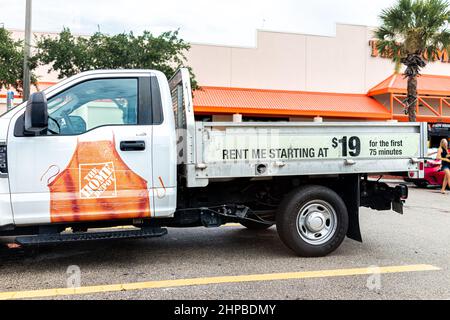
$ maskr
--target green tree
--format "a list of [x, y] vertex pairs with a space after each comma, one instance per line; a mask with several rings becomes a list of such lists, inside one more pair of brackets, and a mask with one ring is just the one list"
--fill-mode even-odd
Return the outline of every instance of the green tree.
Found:
[[[191, 46], [179, 37], [178, 31], [165, 32], [158, 36], [146, 31], [141, 35], [136, 36], [131, 32], [111, 36], [100, 32], [96, 33], [89, 37], [74, 36], [69, 29], [65, 28], [57, 37], [42, 36], [37, 42], [37, 53], [33, 59], [44, 65], [50, 65], [50, 71], [57, 71], [59, 79], [68, 77], [84, 71], [99, 69], [155, 69], [161, 71], [169, 78], [173, 75], [178, 68], [185, 66], [186, 59], [185, 53]], [[193, 87], [197, 86], [193, 76]]]
[[403, 63], [406, 67], [404, 74], [408, 79], [408, 83], [407, 110], [410, 122], [416, 122], [417, 84], [417, 78], [420, 74], [421, 68], [425, 67], [428, 61], [435, 61], [441, 51], [447, 50], [450, 53], [450, 32], [449, 28], [450, 18], [450, 10], [449, 3], [445, 0], [399, 0], [395, 5], [382, 11], [380, 17], [382, 24], [375, 32], [378, 49], [382, 55], [391, 56], [397, 67], [396, 70]]
[[[22, 92], [23, 84], [23, 68], [24, 46], [23, 41], [16, 41], [12, 39], [10, 32], [3, 28], [0, 28], [0, 90], [3, 88], [13, 87], [17, 92]], [[37, 78], [33, 72], [31, 75], [32, 84], [36, 85]], [[34, 70], [36, 67], [36, 62], [30, 62], [30, 70]]]

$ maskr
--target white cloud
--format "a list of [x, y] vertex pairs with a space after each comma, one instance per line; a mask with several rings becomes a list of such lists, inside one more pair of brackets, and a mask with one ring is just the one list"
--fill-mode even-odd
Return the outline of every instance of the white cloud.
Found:
[[[168, 1], [154, 0], [81, 0], [75, 1], [33, 0], [33, 29], [41, 31], [60, 31], [63, 26], [70, 27], [74, 32], [88, 34], [96, 31], [99, 25], [103, 32], [114, 33], [129, 31], [140, 32], [145, 29], [156, 33], [180, 28], [182, 35], [187, 41], [250, 46], [255, 44], [255, 29], [260, 28], [274, 30], [333, 35], [336, 22], [370, 25], [376, 25], [378, 15], [381, 9], [394, 3], [396, 0], [314, 0], [219, 0], [172, 0]], [[24, 24], [25, 0], [0, 0], [0, 23], [4, 22], [6, 27], [22, 29]]]

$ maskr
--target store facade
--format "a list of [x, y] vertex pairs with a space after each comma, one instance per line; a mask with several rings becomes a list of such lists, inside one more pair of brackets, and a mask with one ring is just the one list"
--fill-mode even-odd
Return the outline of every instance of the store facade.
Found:
[[[196, 114], [213, 116], [218, 119], [229, 120], [235, 114], [240, 114], [245, 118], [278, 118], [293, 121], [309, 121], [320, 116], [325, 121], [407, 120], [403, 111], [406, 88], [406, 82], [401, 75], [394, 75], [394, 66], [388, 58], [380, 56], [376, 49], [371, 27], [337, 24], [335, 36], [323, 36], [265, 31], [257, 31], [255, 45], [251, 47], [235, 47], [193, 43], [187, 55], [188, 63], [193, 69], [202, 90], [196, 92], [194, 99]], [[419, 78], [418, 120], [432, 122], [450, 122], [450, 59], [447, 53], [443, 52], [423, 70], [423, 76]], [[54, 82], [56, 78], [54, 74], [48, 74], [45, 66], [38, 71], [40, 78], [40, 90]], [[3, 103], [5, 92], [0, 92], [0, 104]], [[16, 37], [22, 37], [21, 31], [13, 31]]]

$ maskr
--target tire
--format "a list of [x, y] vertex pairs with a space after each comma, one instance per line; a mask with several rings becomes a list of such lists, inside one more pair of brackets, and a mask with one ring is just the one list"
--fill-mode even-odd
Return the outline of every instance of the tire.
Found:
[[298, 255], [304, 257], [323, 257], [335, 251], [342, 243], [346, 236], [348, 228], [348, 212], [345, 204], [339, 195], [331, 189], [321, 186], [304, 186], [293, 191], [286, 196], [280, 206], [276, 216], [276, 221], [277, 231], [283, 243]]
[[245, 221], [241, 221], [240, 224], [247, 228], [247, 229], [256, 231], [261, 230], [265, 230], [270, 228], [274, 225], [272, 224], [268, 224], [260, 223], [253, 221], [247, 220], [243, 220]]
[[421, 188], [427, 188], [428, 186], [428, 182], [426, 181], [415, 181], [413, 182], [416, 187]]

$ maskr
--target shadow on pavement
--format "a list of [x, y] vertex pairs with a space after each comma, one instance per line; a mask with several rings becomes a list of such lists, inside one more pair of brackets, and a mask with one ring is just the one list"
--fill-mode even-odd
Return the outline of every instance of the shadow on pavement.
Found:
[[291, 258], [295, 255], [281, 243], [279, 239], [275, 228], [258, 232], [240, 228], [229, 228], [225, 227], [218, 229], [169, 229], [169, 234], [161, 238], [146, 239], [95, 241], [28, 247], [9, 248], [4, 240], [0, 243], [0, 268], [26, 266], [29, 273], [35, 267], [41, 270], [45, 266], [49, 271], [62, 265], [78, 264], [86, 267], [94, 265], [107, 264], [108, 266], [121, 265], [134, 262], [138, 263], [159, 264], [164, 262], [173, 263], [182, 258], [186, 262], [190, 260], [207, 259], [218, 255], [232, 259], [236, 256], [242, 257], [243, 252], [249, 258], [258, 256], [266, 258], [275, 257], [284, 257]]

